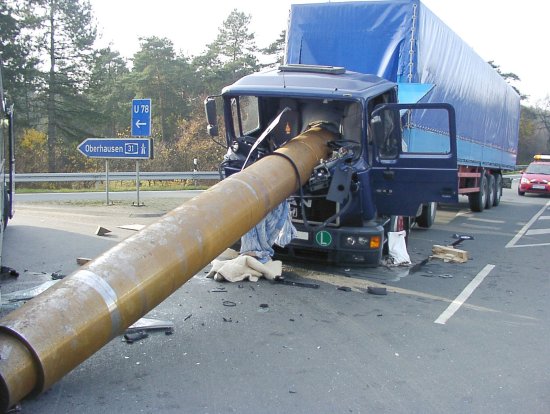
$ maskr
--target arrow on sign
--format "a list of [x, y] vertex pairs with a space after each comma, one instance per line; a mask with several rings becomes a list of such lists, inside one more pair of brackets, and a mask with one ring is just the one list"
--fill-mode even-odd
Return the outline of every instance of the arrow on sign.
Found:
[[142, 126], [146, 126], [147, 124], [147, 122], [140, 122], [140, 120], [137, 120], [137, 122], [135, 124], [137, 128], [140, 128]]

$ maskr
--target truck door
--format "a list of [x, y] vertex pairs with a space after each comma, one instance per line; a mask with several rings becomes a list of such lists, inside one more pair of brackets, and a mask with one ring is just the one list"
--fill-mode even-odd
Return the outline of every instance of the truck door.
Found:
[[394, 215], [415, 216], [421, 203], [434, 202], [458, 203], [457, 152], [455, 119], [454, 108], [447, 104], [388, 104], [377, 105], [370, 116], [368, 132], [374, 153], [372, 160], [371, 179], [373, 195], [378, 213], [382, 215]]

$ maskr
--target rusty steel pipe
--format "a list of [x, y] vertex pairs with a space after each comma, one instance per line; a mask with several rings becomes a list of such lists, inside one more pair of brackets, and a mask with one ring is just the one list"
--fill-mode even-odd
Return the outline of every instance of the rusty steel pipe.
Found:
[[[269, 156], [221, 182], [114, 247], [8, 315], [0, 321], [0, 410], [5, 411], [29, 394], [41, 392], [45, 390], [160, 303], [255, 225], [298, 188], [295, 171], [288, 160], [278, 156]], [[297, 137], [278, 150], [293, 160], [299, 171], [303, 184], [319, 160], [327, 157], [328, 148], [326, 143], [335, 136], [322, 128], [313, 128]]]

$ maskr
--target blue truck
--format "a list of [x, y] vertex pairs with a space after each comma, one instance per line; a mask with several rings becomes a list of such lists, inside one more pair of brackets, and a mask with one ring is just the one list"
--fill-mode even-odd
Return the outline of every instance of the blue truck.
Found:
[[[228, 152], [219, 169], [226, 176], [267, 155], [312, 125], [320, 125], [337, 133], [339, 138], [331, 143], [332, 155], [317, 166], [308, 181], [290, 201], [293, 220], [299, 234], [286, 247], [277, 249], [277, 253], [304, 260], [324, 260], [338, 264], [378, 265], [387, 246], [388, 232], [409, 230], [413, 224], [429, 228], [434, 222], [437, 203], [456, 203], [460, 195], [468, 195], [471, 210], [479, 211], [498, 205], [502, 194], [502, 172], [515, 166], [519, 124], [519, 96], [489, 64], [485, 62], [438, 18], [418, 0], [394, 0], [292, 5], [287, 34], [285, 64], [276, 69], [249, 75], [224, 88], [221, 94]], [[216, 96], [205, 100], [210, 134], [215, 136], [218, 131], [215, 114]]]

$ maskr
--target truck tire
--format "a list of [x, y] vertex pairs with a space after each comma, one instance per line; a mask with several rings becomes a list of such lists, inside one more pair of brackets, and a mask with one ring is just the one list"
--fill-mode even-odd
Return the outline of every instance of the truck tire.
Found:
[[500, 204], [501, 196], [502, 198], [503, 184], [502, 175], [498, 173], [495, 177], [495, 194], [493, 204], [493, 206], [497, 206]]
[[482, 212], [486, 204], [487, 198], [487, 178], [485, 174], [482, 174], [481, 177], [480, 188], [480, 192], [470, 193], [469, 196], [469, 205], [471, 210], [475, 212]]
[[435, 220], [437, 207], [437, 202], [430, 202], [422, 206], [422, 211], [420, 215], [416, 218], [416, 222], [419, 227], [426, 228], [430, 228], [433, 224]]
[[485, 209], [490, 209], [493, 207], [494, 203], [495, 196], [496, 190], [496, 184], [494, 175], [488, 173], [486, 174], [487, 180], [487, 193]]

